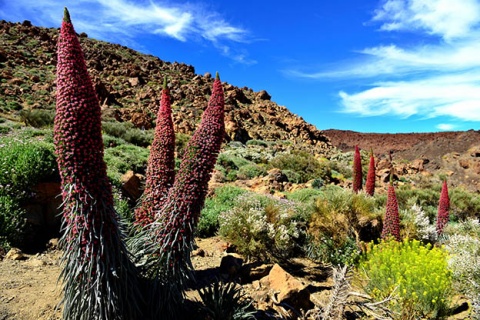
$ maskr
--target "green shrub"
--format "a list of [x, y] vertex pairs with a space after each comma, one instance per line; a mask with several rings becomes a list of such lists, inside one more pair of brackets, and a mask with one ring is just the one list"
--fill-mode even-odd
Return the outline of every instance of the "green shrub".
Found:
[[10, 245], [24, 247], [32, 244], [27, 242], [29, 242], [30, 236], [35, 236], [31, 230], [32, 225], [26, 222], [26, 213], [21, 204], [27, 201], [31, 195], [32, 188], [38, 183], [44, 180], [58, 179], [57, 167], [53, 150], [53, 145], [39, 141], [28, 140], [23, 142], [10, 137], [0, 138], [0, 246], [7, 247]]
[[223, 171], [226, 181], [233, 181], [237, 180], [238, 170], [242, 167], [253, 163], [243, 158], [239, 157], [226, 153], [220, 153], [217, 159], [216, 166], [217, 170]]
[[37, 128], [47, 127], [48, 126], [52, 126], [54, 121], [55, 113], [53, 110], [47, 110], [35, 109], [33, 110], [21, 110], [20, 115], [21, 121], [25, 123], [25, 125], [30, 126]]
[[253, 146], [268, 147], [268, 143], [262, 140], [257, 140], [253, 139], [255, 140], [249, 140], [246, 142], [246, 146]]
[[0, 140], [0, 171], [2, 174], [0, 176], [0, 194], [5, 195], [11, 195], [17, 198], [21, 198], [27, 195], [31, 187], [43, 180], [54, 179], [58, 179], [58, 173], [52, 144], [41, 141], [28, 140], [23, 142], [12, 138], [6, 137]]
[[[379, 222], [383, 213], [375, 198], [368, 196], [364, 193], [353, 194], [350, 190], [346, 190], [337, 186], [329, 186], [324, 188], [318, 196], [313, 206], [309, 221], [307, 233], [308, 233], [307, 250], [312, 258], [317, 260], [327, 258], [324, 262], [334, 262], [327, 259], [338, 256], [336, 252], [326, 252], [326, 250], [344, 250], [350, 246], [349, 241], [354, 238], [357, 241], [368, 241], [378, 239], [380, 235]], [[344, 260], [355, 260], [347, 254]], [[321, 252], [315, 252], [316, 249], [321, 249]], [[358, 252], [354, 250], [348, 249], [352, 252]]]
[[126, 141], [120, 138], [115, 137], [107, 134], [103, 134], [102, 137], [104, 145], [105, 148], [109, 148], [118, 146], [126, 143]]
[[237, 174], [237, 178], [243, 180], [251, 179], [257, 177], [266, 175], [267, 171], [264, 166], [259, 165], [254, 163], [249, 163], [240, 167], [238, 170]]
[[304, 189], [300, 189], [286, 194], [287, 199], [299, 202], [306, 203], [314, 201], [318, 197], [322, 194], [322, 191], [317, 189], [306, 188]]
[[220, 227], [219, 234], [236, 247], [238, 252], [249, 258], [261, 260], [273, 260], [286, 259], [292, 257], [301, 246], [305, 235], [302, 226], [304, 219], [304, 215], [303, 208], [296, 203], [288, 200], [280, 199], [269, 196], [264, 196], [251, 193], [246, 193], [236, 198], [233, 208], [227, 212], [223, 213], [219, 216]]
[[102, 129], [103, 133], [104, 133], [117, 138], [120, 138], [128, 142], [137, 146], [143, 147], [147, 147], [152, 143], [153, 139], [153, 132], [150, 130], [145, 130], [134, 128], [132, 123], [126, 122], [118, 122], [115, 121], [111, 122], [102, 122]]
[[13, 130], [9, 127], [7, 126], [2, 126], [4, 125], [0, 126], [0, 135], [4, 135], [7, 134]]
[[281, 172], [286, 176], [289, 182], [294, 183], [301, 183], [302, 179], [302, 176], [298, 173], [294, 171], [290, 170], [282, 170]]
[[470, 192], [462, 188], [456, 187], [458, 188], [451, 188], [449, 192], [451, 208], [450, 206], [450, 217], [454, 219], [464, 220], [470, 218], [480, 218], [480, 197], [478, 197], [478, 194]]
[[311, 239], [308, 236], [307, 241], [308, 245], [305, 250], [308, 258], [312, 259], [312, 260], [330, 264], [337, 266], [338, 265], [342, 266], [347, 265], [356, 265], [359, 261], [361, 252], [354, 238], [346, 237], [340, 244], [335, 242], [332, 238], [326, 237]]
[[126, 141], [137, 146], [144, 147], [150, 146], [153, 140], [153, 135], [152, 131], [149, 131], [136, 128], [134, 128], [127, 130], [127, 131], [123, 138]]
[[119, 185], [121, 176], [129, 170], [133, 171], [136, 173], [144, 174], [145, 172], [149, 153], [148, 149], [129, 144], [125, 144], [114, 147], [105, 149], [104, 159], [107, 165], [107, 174], [114, 185]]
[[269, 166], [273, 168], [277, 168], [281, 170], [289, 170], [296, 173], [300, 176], [299, 183], [303, 183], [316, 178], [321, 178], [326, 181], [330, 181], [331, 175], [330, 161], [326, 160], [319, 161], [311, 154], [307, 152], [294, 150], [290, 153], [279, 155], [274, 158], [269, 162]]
[[219, 223], [218, 216], [222, 213], [232, 209], [237, 198], [237, 197], [247, 192], [245, 190], [238, 187], [225, 185], [215, 189], [213, 196], [206, 199], [204, 207], [201, 213], [196, 232], [199, 237], [209, 237], [215, 235], [219, 228]]
[[392, 295], [398, 298], [392, 300], [390, 304], [391, 309], [399, 314], [397, 319], [437, 318], [446, 315], [449, 304], [449, 298], [452, 282], [452, 273], [448, 267], [448, 254], [445, 249], [436, 247], [432, 248], [430, 244], [422, 245], [418, 240], [404, 240], [403, 242], [391, 241], [383, 241], [377, 245], [372, 245], [358, 269], [361, 278], [365, 280], [364, 291], [379, 301]]
[[25, 215], [26, 217], [26, 212], [20, 206], [18, 199], [8, 195], [0, 195], [0, 249], [3, 248], [6, 252], [12, 246], [17, 246], [23, 243], [27, 225]]
[[119, 138], [123, 138], [125, 135], [128, 129], [130, 129], [134, 126], [131, 123], [127, 122], [119, 122], [115, 121], [113, 122], [102, 122], [102, 130], [104, 134], [107, 134], [111, 136]]
[[411, 199], [415, 199], [415, 203], [422, 207], [423, 210], [426, 214], [432, 223], [435, 219], [437, 214], [440, 191], [441, 184], [438, 189], [434, 188], [424, 189], [413, 188], [409, 185], [403, 185], [396, 188], [396, 195], [399, 207], [400, 208], [404, 208], [409, 206], [408, 204]]

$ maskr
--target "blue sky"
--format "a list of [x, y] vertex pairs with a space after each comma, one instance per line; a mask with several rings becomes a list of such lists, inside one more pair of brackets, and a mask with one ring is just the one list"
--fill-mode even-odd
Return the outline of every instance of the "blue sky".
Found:
[[432, 132], [436, 131], [480, 129], [480, 0], [344, 0], [330, 1], [324, 0], [284, 1], [274, 0], [210, 1], [180, 1], [78, 0], [55, 1], [41, 0], [0, 0], [0, 19], [15, 22], [27, 20], [38, 26], [60, 27], [64, 6], [68, 6], [76, 32], [85, 32], [91, 37], [124, 45], [167, 61], [177, 61], [192, 65], [198, 74], [219, 72], [222, 80], [240, 87], [246, 86], [256, 91], [267, 89], [275, 102], [286, 107], [320, 129], [341, 129], [365, 132]]

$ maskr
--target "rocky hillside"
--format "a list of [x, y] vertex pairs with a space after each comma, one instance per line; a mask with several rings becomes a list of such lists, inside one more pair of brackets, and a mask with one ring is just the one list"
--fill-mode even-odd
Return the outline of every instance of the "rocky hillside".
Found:
[[449, 182], [453, 185], [466, 187], [473, 191], [480, 192], [480, 131], [471, 130], [467, 131], [449, 132], [423, 133], [384, 134], [376, 133], [363, 133], [341, 130], [326, 130], [322, 132], [330, 139], [333, 146], [344, 152], [354, 150], [355, 144], [364, 150], [373, 150], [377, 158], [389, 159], [390, 155], [397, 164], [396, 169], [398, 173], [403, 174], [421, 173], [425, 176], [436, 174], [448, 177]]
[[[175, 62], [166, 62], [157, 57], [140, 53], [126, 47], [95, 40], [82, 33], [80, 39], [86, 58], [88, 67], [102, 105], [104, 120], [131, 121], [136, 127], [148, 129], [154, 125], [164, 77], [167, 75], [172, 96], [172, 104], [176, 132], [192, 133], [207, 103], [213, 78], [209, 73], [202, 75], [196, 74], [193, 66]], [[49, 29], [32, 26], [30, 22], [16, 23], [0, 21], [0, 116], [17, 119], [35, 110], [53, 114], [55, 103], [55, 88], [56, 46], [58, 30], [54, 28]], [[239, 88], [224, 82], [226, 101], [226, 139], [245, 142], [251, 139], [272, 140], [290, 140], [300, 146], [308, 147], [321, 155], [331, 149], [327, 138], [312, 125], [307, 123], [301, 118], [291, 113], [288, 109], [273, 102], [266, 91], [255, 92], [247, 87]]]

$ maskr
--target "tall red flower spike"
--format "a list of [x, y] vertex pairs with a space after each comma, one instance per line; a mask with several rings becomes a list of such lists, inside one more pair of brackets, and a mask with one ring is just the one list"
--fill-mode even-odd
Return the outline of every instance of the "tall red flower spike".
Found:
[[161, 98], [160, 107], [158, 111], [154, 137], [149, 156], [146, 175], [147, 176], [144, 193], [139, 207], [135, 212], [136, 224], [145, 226], [151, 223], [155, 220], [155, 211], [159, 211], [167, 197], [168, 191], [173, 184], [175, 179], [175, 158], [174, 154], [175, 146], [175, 135], [173, 123], [170, 96], [167, 86], [167, 80], [165, 77]]
[[355, 146], [355, 149], [353, 161], [353, 190], [356, 194], [357, 193], [362, 189], [362, 184], [363, 176], [362, 169], [361, 158], [358, 146]]
[[182, 275], [190, 266], [190, 252], [192, 248], [194, 232], [208, 189], [208, 184], [225, 134], [224, 129], [224, 94], [221, 82], [217, 73], [212, 92], [208, 105], [202, 116], [200, 124], [185, 148], [181, 164], [174, 183], [168, 194], [168, 198], [156, 217], [160, 227], [157, 229], [159, 233], [157, 239], [161, 246], [161, 258], [165, 263], [167, 273], [173, 276]]
[[134, 266], [130, 261], [117, 220], [117, 216], [113, 206], [112, 190], [106, 174], [106, 166], [103, 160], [103, 144], [101, 132], [101, 119], [100, 106], [87, 70], [83, 53], [66, 7], [58, 41], [56, 115], [54, 125], [54, 142], [62, 185], [64, 234], [62, 238], [63, 254], [62, 260], [64, 267], [62, 273], [64, 284], [64, 304], [63, 319], [136, 319], [139, 315], [135, 301], [138, 294]]
[[373, 153], [373, 150], [371, 150], [370, 155], [369, 169], [368, 169], [366, 182], [365, 189], [367, 194], [371, 196], [373, 196], [375, 191], [375, 181], [376, 177], [375, 166], [375, 161]]
[[449, 221], [449, 217], [450, 201], [448, 193], [448, 188], [446, 180], [444, 180], [441, 191], [441, 193], [439, 201], [437, 219], [436, 225], [437, 235], [441, 235], [445, 226], [448, 222]]
[[385, 217], [383, 223], [383, 227], [381, 235], [381, 239], [386, 239], [393, 236], [397, 241], [401, 241], [400, 234], [400, 222], [398, 204], [395, 190], [392, 179], [388, 188], [386, 208], [386, 212]]

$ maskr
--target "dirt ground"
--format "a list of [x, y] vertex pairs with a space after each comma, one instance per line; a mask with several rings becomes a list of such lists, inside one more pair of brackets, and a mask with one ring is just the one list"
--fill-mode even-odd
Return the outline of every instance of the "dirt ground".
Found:
[[[18, 260], [4, 259], [0, 261], [0, 320], [56, 320], [61, 319], [61, 311], [57, 306], [61, 298], [61, 282], [58, 281], [61, 270], [60, 261], [61, 251], [53, 249], [37, 254], [24, 254], [24, 259]], [[204, 253], [192, 256], [192, 262], [196, 270], [208, 277], [208, 273], [219, 267], [221, 259], [224, 254], [225, 243], [218, 238], [214, 237], [206, 239], [197, 239], [197, 246], [202, 249]], [[195, 295], [193, 290], [190, 294], [194, 300]]]
[[[61, 282], [58, 281], [61, 270], [60, 261], [61, 251], [54, 249], [49, 249], [43, 252], [35, 254], [25, 254], [22, 260], [14, 260], [6, 258], [0, 261], [0, 320], [61, 320], [61, 308], [57, 307], [61, 299]], [[287, 266], [282, 266], [291, 274], [302, 282], [308, 284], [308, 288], [311, 293], [310, 299], [317, 305], [324, 305], [329, 298], [332, 280], [329, 276], [329, 269], [324, 266], [319, 265], [305, 259], [295, 259]], [[226, 243], [217, 237], [203, 239], [196, 239], [198, 249], [192, 253], [192, 261], [195, 271], [198, 285], [202, 286], [219, 276], [219, 269], [222, 259], [225, 254]], [[247, 295], [255, 299], [256, 288], [250, 283], [245, 283], [242, 288]], [[187, 298], [194, 301], [199, 299], [197, 290], [193, 288], [187, 292]], [[448, 319], [470, 319], [468, 310]]]

